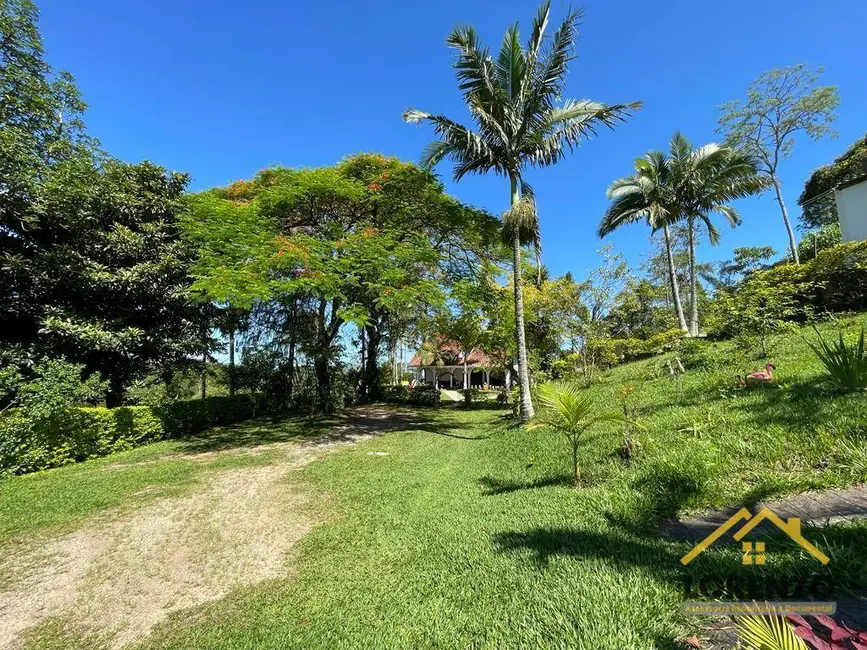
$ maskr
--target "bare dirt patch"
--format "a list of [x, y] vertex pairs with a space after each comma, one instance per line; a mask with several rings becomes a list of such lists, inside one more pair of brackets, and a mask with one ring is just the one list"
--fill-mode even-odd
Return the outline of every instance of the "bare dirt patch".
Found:
[[20, 648], [23, 633], [51, 617], [67, 617], [77, 628], [110, 639], [108, 646], [117, 649], [145, 637], [154, 626], [172, 612], [218, 599], [236, 588], [292, 574], [292, 550], [300, 539], [317, 523], [304, 507], [310, 496], [287, 479], [289, 473], [342, 445], [379, 432], [370, 422], [382, 421], [386, 430], [389, 411], [369, 407], [353, 412], [362, 425], [355, 429], [352, 416], [339, 428], [340, 436], [328, 436], [307, 442], [268, 445], [270, 451], [279, 451], [279, 458], [272, 464], [215, 471], [193, 495], [159, 500], [124, 518], [105, 518], [55, 540], [14, 551], [0, 560], [0, 576], [6, 576], [0, 596], [0, 650]]

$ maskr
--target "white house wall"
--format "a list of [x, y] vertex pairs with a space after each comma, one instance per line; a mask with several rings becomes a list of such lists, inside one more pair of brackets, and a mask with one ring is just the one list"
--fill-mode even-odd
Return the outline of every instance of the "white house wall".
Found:
[[836, 203], [843, 241], [859, 241], [867, 239], [867, 180], [860, 183], [835, 192]]

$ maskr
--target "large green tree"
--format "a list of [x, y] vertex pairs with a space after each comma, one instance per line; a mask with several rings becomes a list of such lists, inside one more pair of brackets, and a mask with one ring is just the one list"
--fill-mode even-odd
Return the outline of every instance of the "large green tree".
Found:
[[491, 240], [496, 219], [450, 199], [433, 175], [396, 160], [375, 155], [355, 156], [334, 167], [299, 170], [280, 168], [262, 171], [255, 179], [204, 193], [194, 198], [186, 230], [200, 247], [195, 284], [216, 301], [243, 308], [260, 303], [291, 303], [304, 308], [312, 317], [310, 336], [299, 341], [299, 350], [312, 361], [317, 385], [317, 406], [329, 411], [340, 403], [332, 392], [333, 375], [341, 355], [340, 334], [344, 325], [351, 325], [363, 331], [362, 397], [377, 396], [381, 344], [407, 330], [408, 313], [420, 314], [444, 300], [444, 288], [454, 275], [470, 274], [481, 261], [475, 246]]
[[835, 133], [830, 126], [836, 118], [835, 111], [840, 102], [837, 87], [817, 85], [822, 69], [812, 70], [803, 63], [792, 66], [768, 71], [760, 75], [748, 88], [746, 100], [733, 100], [721, 105], [720, 130], [730, 144], [741, 148], [759, 161], [762, 171], [770, 177], [788, 236], [790, 252], [795, 263], [799, 263], [797, 244], [782, 193], [779, 172], [780, 164], [791, 156], [797, 134], [802, 133], [815, 140]]
[[65, 357], [84, 366], [87, 373], [108, 377], [108, 404], [118, 404], [130, 382], [143, 373], [186, 360], [200, 345], [201, 310], [187, 296], [189, 252], [179, 239], [178, 216], [182, 209], [187, 176], [170, 172], [151, 164], [130, 165], [113, 160], [99, 151], [85, 131], [81, 116], [85, 108], [71, 75], [64, 72], [54, 73], [45, 61], [37, 24], [38, 11], [30, 0], [0, 0], [0, 249], [0, 343], [11, 360], [26, 368], [38, 356]]
[[[492, 172], [509, 179], [511, 209], [516, 210], [522, 195], [529, 197], [532, 193], [524, 175], [529, 167], [554, 165], [585, 137], [601, 125], [611, 126], [638, 105], [606, 105], [588, 100], [561, 100], [569, 63], [573, 56], [579, 11], [570, 11], [549, 42], [545, 42], [550, 13], [550, 3], [545, 1], [535, 16], [526, 48], [522, 45], [517, 24], [508, 29], [496, 59], [480, 42], [474, 28], [466, 26], [455, 27], [446, 43], [457, 51], [456, 73], [460, 88], [476, 125], [474, 131], [446, 117], [412, 109], [403, 114], [406, 121], [431, 123], [438, 138], [423, 152], [422, 165], [429, 168], [448, 158], [454, 162], [453, 177], [458, 180], [471, 173], [482, 174]], [[526, 421], [533, 417], [523, 312], [523, 284], [521, 278], [521, 228], [512, 228], [515, 335], [521, 394], [521, 418]], [[530, 203], [525, 211], [536, 221], [535, 210]]]

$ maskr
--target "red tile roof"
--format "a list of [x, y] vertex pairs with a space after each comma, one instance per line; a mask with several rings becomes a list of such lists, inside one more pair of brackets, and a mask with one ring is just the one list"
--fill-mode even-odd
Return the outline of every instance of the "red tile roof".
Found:
[[[455, 363], [445, 363], [442, 365], [463, 365], [464, 362], [462, 353], [459, 345], [453, 342], [445, 342], [440, 345], [436, 356], [449, 358], [455, 360]], [[485, 365], [488, 366], [492, 365], [491, 359], [481, 348], [475, 347], [469, 354], [467, 360], [467, 366]], [[408, 365], [411, 366], [425, 366], [434, 365], [435, 355], [430, 352], [420, 350], [413, 356]]]

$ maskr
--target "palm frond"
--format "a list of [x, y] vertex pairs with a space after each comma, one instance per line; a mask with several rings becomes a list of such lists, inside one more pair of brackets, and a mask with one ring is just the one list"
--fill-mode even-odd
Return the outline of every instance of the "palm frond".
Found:
[[530, 36], [527, 46], [527, 64], [530, 69], [534, 68], [535, 64], [538, 59], [541, 52], [544, 39], [544, 34], [548, 23], [550, 12], [550, 0], [546, 0], [539, 8], [534, 18]]
[[520, 93], [523, 80], [526, 76], [526, 63], [525, 54], [521, 45], [518, 25], [516, 24], [507, 29], [496, 64], [496, 78], [500, 88], [510, 102]]
[[539, 109], [549, 108], [558, 99], [568, 71], [568, 64], [572, 60], [578, 23], [584, 13], [579, 9], [573, 9], [568, 13], [563, 22], [553, 35], [550, 49], [543, 58], [539, 59], [533, 74], [534, 78], [531, 86], [528, 90], [527, 103]]
[[496, 166], [497, 160], [496, 156], [485, 139], [475, 132], [443, 116], [431, 114], [414, 109], [410, 109], [404, 113], [404, 120], [411, 123], [425, 121], [434, 125], [434, 132], [441, 137], [427, 146], [423, 153], [420, 163], [423, 168], [429, 169], [448, 157], [456, 162], [455, 179], [458, 180], [467, 173], [488, 171]]
[[458, 57], [455, 63], [456, 75], [459, 82], [459, 88], [467, 100], [474, 95], [487, 106], [495, 105], [498, 93], [498, 89], [494, 81], [495, 76], [494, 65], [487, 48], [482, 46], [478, 40], [477, 34], [473, 27], [460, 25], [455, 27], [446, 40], [447, 44], [458, 51]]
[[736, 618], [740, 645], [744, 650], [808, 650], [808, 646], [795, 632], [793, 627], [788, 624], [782, 616], [773, 615], [766, 617], [755, 615], [744, 615]]
[[617, 122], [624, 121], [633, 111], [641, 107], [641, 103], [606, 105], [598, 102], [585, 100], [568, 100], [561, 107], [552, 109], [546, 116], [545, 130], [548, 134], [547, 139], [555, 140], [564, 143], [571, 149], [577, 146], [581, 140], [596, 135], [600, 126], [614, 127]]

